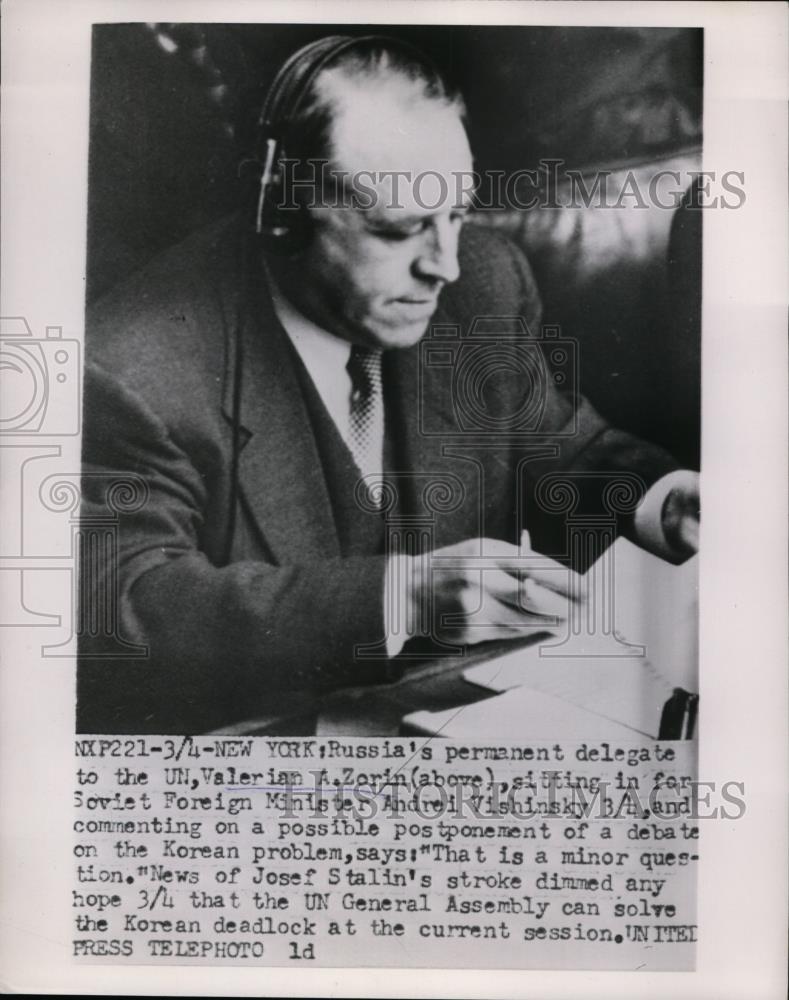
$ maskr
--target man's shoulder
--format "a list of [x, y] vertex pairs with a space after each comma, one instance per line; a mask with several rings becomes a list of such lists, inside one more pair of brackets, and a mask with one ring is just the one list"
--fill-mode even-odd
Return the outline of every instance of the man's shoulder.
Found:
[[106, 294], [86, 311], [85, 420], [94, 430], [101, 422], [114, 419], [112, 412], [124, 398], [135, 407], [147, 408], [186, 440], [196, 423], [205, 429], [219, 413], [225, 382], [229, 334], [238, 323], [238, 288], [240, 281], [237, 230], [230, 219], [204, 229], [162, 253]]
[[182, 242], [162, 252], [89, 306], [86, 312], [86, 352], [88, 359], [112, 368], [131, 368], [143, 356], [155, 364], [182, 352], [193, 352], [220, 333], [226, 318], [234, 313], [238, 279], [238, 239], [234, 219], [225, 218], [202, 229]]
[[481, 219], [466, 224], [462, 232], [459, 249], [460, 279], [445, 289], [442, 295], [442, 305], [446, 312], [461, 319], [482, 315], [522, 315], [529, 326], [540, 321], [540, 304], [536, 286], [529, 264], [521, 250], [512, 241], [487, 227]]

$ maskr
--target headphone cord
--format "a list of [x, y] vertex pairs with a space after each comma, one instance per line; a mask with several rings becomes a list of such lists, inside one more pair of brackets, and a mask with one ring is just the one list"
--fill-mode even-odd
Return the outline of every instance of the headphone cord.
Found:
[[244, 325], [247, 310], [250, 304], [250, 287], [251, 273], [250, 250], [246, 234], [242, 233], [241, 260], [241, 288], [238, 300], [232, 339], [234, 355], [233, 362], [232, 405], [232, 449], [231, 466], [230, 503], [223, 561], [223, 565], [227, 565], [231, 562], [240, 493], [239, 474], [241, 447], [241, 408], [243, 379]]

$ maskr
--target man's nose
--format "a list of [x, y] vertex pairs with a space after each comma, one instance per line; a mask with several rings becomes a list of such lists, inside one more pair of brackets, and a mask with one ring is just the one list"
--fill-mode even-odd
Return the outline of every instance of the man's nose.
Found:
[[434, 282], [440, 281], [448, 284], [457, 280], [460, 273], [458, 257], [459, 226], [449, 219], [437, 220], [426, 230], [424, 235], [425, 241], [414, 261], [414, 271], [417, 276]]

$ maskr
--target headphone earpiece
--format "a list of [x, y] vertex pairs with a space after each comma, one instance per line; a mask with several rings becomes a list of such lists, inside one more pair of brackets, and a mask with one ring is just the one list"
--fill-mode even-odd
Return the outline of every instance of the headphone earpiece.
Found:
[[284, 145], [290, 125], [315, 79], [328, 62], [347, 48], [364, 40], [348, 36], [328, 36], [313, 42], [294, 53], [280, 69], [268, 93], [258, 120], [258, 134], [256, 145], [257, 186], [255, 199], [253, 228], [262, 248], [269, 253], [291, 256], [304, 249], [308, 243], [312, 228], [306, 207], [286, 204], [285, 175], [282, 164], [288, 153]]
[[[268, 138], [266, 142], [266, 148], [263, 168], [261, 173], [259, 191], [255, 220], [255, 231], [260, 236], [263, 231], [263, 220], [267, 191], [276, 186], [281, 187], [281, 176], [279, 172], [278, 141], [273, 138]], [[287, 227], [275, 227], [272, 231], [273, 236], [281, 236], [287, 231]], [[277, 171], [277, 181], [275, 186], [274, 179], [274, 172]]]
[[284, 154], [278, 154], [279, 144], [273, 138], [269, 142], [260, 177], [255, 208], [254, 231], [265, 252], [286, 256], [293, 256], [305, 249], [309, 242], [312, 231], [312, 222], [307, 206], [287, 203], [286, 181], [281, 161]]

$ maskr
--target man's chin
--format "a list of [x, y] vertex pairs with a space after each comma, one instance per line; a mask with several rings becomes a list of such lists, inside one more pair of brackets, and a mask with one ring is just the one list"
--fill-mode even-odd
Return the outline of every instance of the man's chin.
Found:
[[415, 345], [423, 338], [429, 326], [430, 318], [406, 324], [402, 324], [395, 327], [387, 327], [368, 331], [368, 335], [375, 345], [385, 350], [396, 349], [406, 349]]

